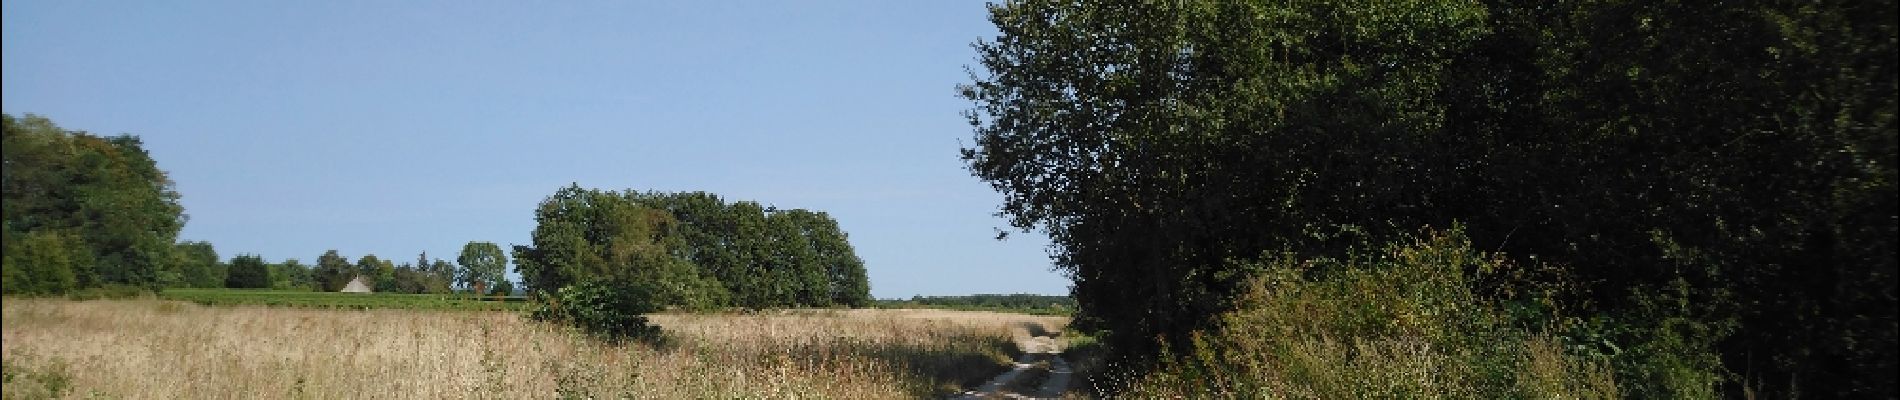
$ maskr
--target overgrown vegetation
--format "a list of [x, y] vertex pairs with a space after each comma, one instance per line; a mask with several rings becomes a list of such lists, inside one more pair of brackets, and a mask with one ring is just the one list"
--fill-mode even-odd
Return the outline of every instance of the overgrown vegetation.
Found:
[[[1229, 323], [1258, 280], [1291, 266], [1255, 261], [1264, 253], [1279, 259], [1345, 259], [1361, 243], [1391, 243], [1424, 226], [1463, 224], [1473, 247], [1562, 270], [1583, 285], [1562, 299], [1589, 344], [1566, 349], [1566, 356], [1610, 353], [1614, 380], [1634, 396], [1895, 397], [1896, 387], [1897, 197], [1896, 178], [1896, 6], [1878, 2], [1735, 3], [1707, 4], [1595, 2], [1185, 2], [1029, 0], [991, 6], [999, 37], [975, 44], [981, 66], [961, 94], [973, 102], [974, 146], [963, 151], [971, 171], [1005, 195], [1001, 211], [1018, 228], [1049, 233], [1056, 263], [1074, 278], [1079, 325], [1099, 332], [1121, 366], [1141, 372], [1201, 358], [1239, 362], [1195, 347], [1196, 333], [1226, 337], [1258, 328]], [[1516, 345], [1544, 348], [1535, 336]]]
[[[1527, 278], [1551, 273], [1475, 250], [1460, 231], [1430, 232], [1408, 242], [1373, 248], [1357, 247], [1342, 258], [1303, 259], [1282, 254], [1269, 255], [1247, 268], [1258, 269], [1234, 310], [1220, 315], [1220, 329], [1190, 336], [1191, 348], [1179, 349], [1181, 357], [1170, 358], [1152, 375], [1098, 380], [1099, 385], [1129, 384], [1109, 390], [1140, 398], [1284, 398], [1617, 398], [1624, 393], [1653, 399], [1707, 396], [1715, 381], [1663, 382], [1678, 391], [1619, 392], [1609, 355], [1574, 349], [1591, 344], [1565, 336], [1574, 320], [1564, 316], [1553, 300], [1566, 285], [1522, 282]], [[1519, 293], [1513, 288], [1539, 288]]]
[[567, 323], [593, 335], [611, 340], [635, 339], [640, 340], [655, 340], [661, 338], [658, 327], [650, 325], [645, 314], [660, 311], [661, 307], [653, 295], [654, 290], [638, 282], [610, 281], [584, 281], [561, 288], [534, 307], [529, 315], [538, 320]]
[[72, 372], [68, 363], [59, 358], [43, 359], [29, 354], [23, 355], [9, 354], [4, 361], [0, 361], [0, 387], [5, 387], [4, 392], [0, 394], [0, 399], [45, 399], [62, 398], [72, 391]]

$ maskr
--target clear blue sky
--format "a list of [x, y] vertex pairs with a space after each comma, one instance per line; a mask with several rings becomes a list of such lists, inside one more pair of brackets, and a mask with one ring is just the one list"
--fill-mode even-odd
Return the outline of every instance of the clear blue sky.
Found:
[[536, 202], [570, 182], [594, 188], [708, 192], [780, 206], [828, 211], [851, 236], [879, 298], [997, 292], [1066, 293], [1068, 282], [1050, 269], [1042, 235], [1014, 233], [1008, 241], [993, 240], [1004, 221], [992, 215], [1001, 197], [964, 170], [956, 152], [972, 133], [959, 114], [969, 104], [953, 95], [975, 57], [968, 43], [994, 34], [980, 2], [796, 2], [242, 1], [7, 1], [3, 3], [0, 103], [8, 114], [38, 113], [69, 129], [139, 135], [176, 184], [190, 218], [180, 239], [211, 241], [224, 257], [243, 252], [310, 262], [327, 249], [411, 262], [421, 250], [448, 260], [470, 240], [528, 243]]

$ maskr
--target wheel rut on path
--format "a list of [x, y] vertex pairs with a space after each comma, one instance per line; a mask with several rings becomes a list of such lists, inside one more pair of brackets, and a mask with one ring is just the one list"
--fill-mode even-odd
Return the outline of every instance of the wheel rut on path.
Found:
[[[1041, 336], [1035, 336], [1017, 341], [1024, 354], [1017, 359], [1012, 369], [997, 376], [977, 388], [952, 397], [956, 399], [1046, 399], [1059, 398], [1067, 391], [1073, 371], [1061, 356], [1062, 350], [1060, 343], [1053, 337], [1055, 333], [1045, 333]], [[1022, 387], [1021, 381], [1033, 375], [1046, 377], [1032, 389]], [[1046, 372], [1045, 376], [1035, 372]]]

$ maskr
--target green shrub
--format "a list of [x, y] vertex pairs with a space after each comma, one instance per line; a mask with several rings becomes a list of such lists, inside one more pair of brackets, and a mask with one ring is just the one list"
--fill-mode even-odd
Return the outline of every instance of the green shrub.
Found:
[[64, 232], [43, 231], [26, 233], [17, 243], [9, 242], [0, 273], [0, 291], [9, 294], [40, 295], [65, 293], [78, 285], [76, 270], [90, 263], [90, 254], [84, 250], [84, 242], [76, 235]]
[[225, 284], [229, 288], [269, 288], [272, 280], [268, 266], [260, 256], [252, 254], [246, 254], [235, 257], [231, 260]]
[[1356, 250], [1347, 260], [1307, 259], [1270, 255], [1253, 267], [1261, 270], [1235, 310], [1221, 315], [1220, 329], [1194, 333], [1191, 349], [1164, 349], [1163, 361], [1155, 372], [1132, 380], [1119, 394], [1135, 398], [1187, 397], [1300, 398], [1614, 398], [1621, 395], [1609, 359], [1567, 352], [1568, 339], [1552, 334], [1564, 322], [1551, 295], [1562, 286], [1524, 280], [1538, 271], [1517, 266], [1500, 257], [1476, 251], [1456, 228], [1372, 251]]
[[530, 312], [530, 316], [539, 320], [567, 323], [590, 334], [614, 340], [629, 339], [649, 340], [659, 338], [659, 328], [648, 324], [645, 314], [658, 311], [660, 307], [651, 288], [642, 284], [620, 281], [584, 281], [560, 289]]
[[1642, 296], [1639, 312], [1609, 315], [1569, 307], [1559, 299], [1585, 297], [1557, 269], [1542, 265], [1520, 266], [1496, 254], [1475, 251], [1459, 227], [1380, 247], [1356, 246], [1345, 259], [1307, 259], [1271, 254], [1246, 264], [1257, 273], [1233, 310], [1221, 315], [1218, 329], [1195, 332], [1187, 341], [1193, 348], [1166, 348], [1158, 369], [1142, 377], [1099, 377], [1095, 385], [1127, 397], [1372, 398], [1715, 398], [1731, 373], [1724, 369], [1714, 345], [1737, 327], [1688, 317], [1705, 311], [1691, 299], [1687, 284]]

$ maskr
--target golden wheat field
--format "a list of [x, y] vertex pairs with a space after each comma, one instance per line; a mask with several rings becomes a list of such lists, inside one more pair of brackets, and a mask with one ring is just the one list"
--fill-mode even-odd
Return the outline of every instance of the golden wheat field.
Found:
[[381, 310], [327, 310], [259, 307], [209, 307], [188, 303], [156, 300], [78, 301], [47, 299], [5, 299], [3, 320], [5, 397], [307, 399], [370, 398], [826, 398], [853, 399], [943, 397], [995, 375], [1016, 352], [1014, 341], [1028, 330], [1058, 329], [1067, 319], [1014, 314], [925, 310], [797, 310], [751, 314], [665, 314], [652, 317], [669, 335], [664, 343], [607, 344], [508, 312]]

